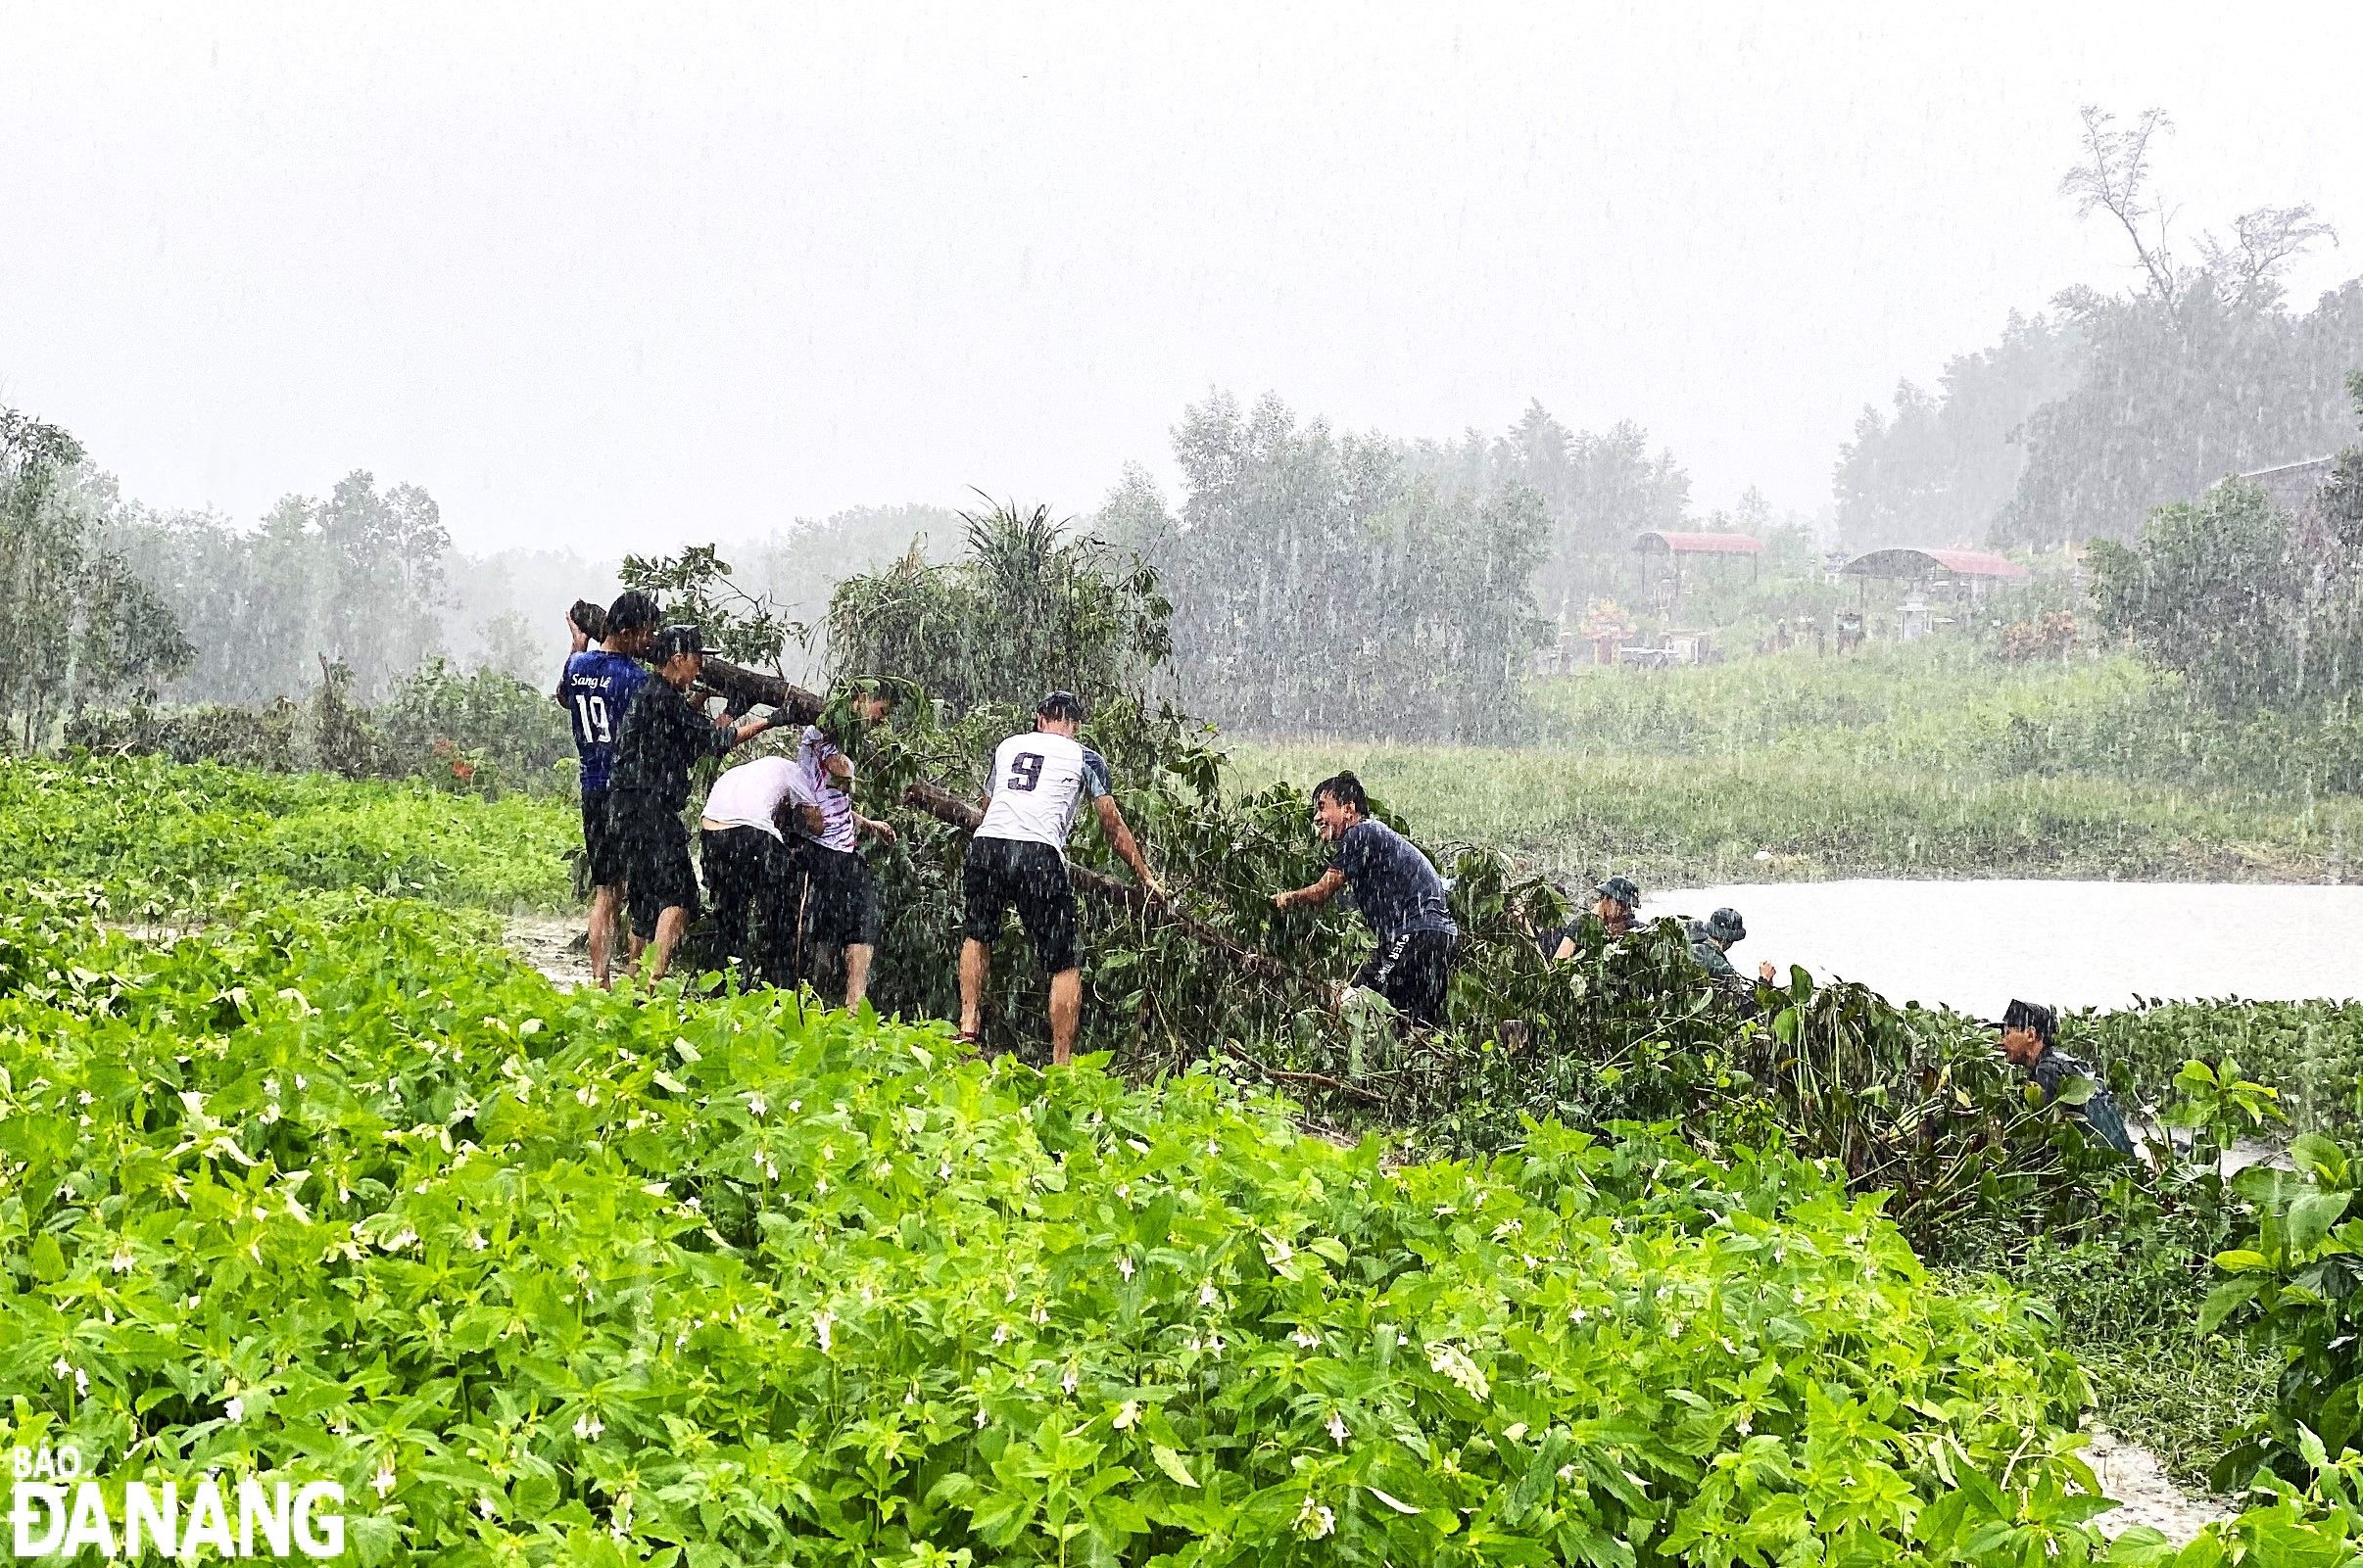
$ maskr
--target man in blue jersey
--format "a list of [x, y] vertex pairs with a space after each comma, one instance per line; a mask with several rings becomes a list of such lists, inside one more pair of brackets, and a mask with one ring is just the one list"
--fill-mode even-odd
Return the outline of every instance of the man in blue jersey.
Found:
[[[623, 905], [625, 878], [621, 858], [609, 832], [609, 790], [615, 744], [625, 714], [651, 674], [641, 662], [661, 621], [657, 603], [645, 593], [630, 590], [618, 597], [606, 613], [603, 645], [574, 654], [567, 661], [556, 694], [567, 710], [581, 765], [580, 785], [585, 845], [593, 888], [589, 931], [590, 961], [596, 982], [608, 983], [614, 933]], [[631, 956], [638, 958], [640, 943], [635, 938]]]
[[1053, 1064], [1068, 1065], [1079, 1025], [1081, 1002], [1079, 918], [1065, 849], [1077, 807], [1087, 796], [1111, 845], [1155, 901], [1165, 896], [1111, 793], [1110, 772], [1104, 758], [1076, 738], [1085, 711], [1078, 695], [1059, 689], [1041, 699], [1033, 732], [1010, 736], [995, 751], [987, 784], [984, 818], [971, 837], [963, 870], [964, 937], [960, 961], [960, 1039], [973, 1043], [979, 1038], [982, 997], [989, 979], [991, 948], [1013, 904], [1041, 965], [1050, 974], [1049, 1003]]
[[1311, 885], [1275, 894], [1272, 902], [1281, 911], [1326, 904], [1342, 888], [1350, 888], [1354, 902], [1377, 939], [1377, 948], [1349, 985], [1377, 993], [1416, 1027], [1431, 1027], [1444, 1022], [1447, 992], [1458, 954], [1459, 930], [1447, 910], [1445, 882], [1418, 847], [1368, 814], [1367, 794], [1358, 779], [1350, 771], [1323, 781], [1314, 790], [1314, 820], [1319, 836], [1335, 847], [1331, 866]]

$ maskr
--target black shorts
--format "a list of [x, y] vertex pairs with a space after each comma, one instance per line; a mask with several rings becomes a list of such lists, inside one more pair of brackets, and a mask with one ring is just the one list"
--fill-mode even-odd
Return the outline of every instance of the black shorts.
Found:
[[582, 798], [582, 821], [589, 880], [594, 888], [617, 886], [625, 880], [624, 869], [616, 852], [614, 836], [610, 830], [610, 800], [607, 790], [586, 791]]
[[626, 902], [634, 931], [644, 939], [653, 938], [659, 914], [667, 908], [684, 907], [694, 923], [701, 909], [687, 829], [677, 814], [663, 808], [661, 802], [634, 791], [610, 791], [609, 849], [620, 866], [627, 888]]
[[1355, 976], [1351, 984], [1379, 994], [1407, 1021], [1422, 1027], [1442, 1025], [1450, 980], [1458, 954], [1458, 936], [1445, 931], [1423, 930], [1406, 933], [1381, 944]]
[[1044, 843], [976, 836], [969, 844], [963, 873], [964, 935], [989, 945], [999, 937], [1007, 909], [1013, 905], [1044, 970], [1053, 974], [1080, 967], [1079, 914], [1067, 864], [1058, 850]]
[[803, 846], [803, 862], [809, 877], [804, 927], [808, 940], [823, 947], [877, 946], [882, 933], [883, 912], [879, 887], [870, 869], [856, 851], [841, 851], [812, 842]]

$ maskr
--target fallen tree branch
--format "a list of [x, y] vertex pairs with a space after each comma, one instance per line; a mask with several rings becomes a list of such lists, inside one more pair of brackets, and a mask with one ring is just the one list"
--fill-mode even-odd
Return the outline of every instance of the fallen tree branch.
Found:
[[[1295, 978], [1295, 971], [1276, 958], [1239, 945], [1172, 903], [1155, 904], [1140, 885], [1070, 863], [1070, 876], [1076, 887], [1118, 901], [1136, 913], [1158, 915], [1199, 941], [1226, 954], [1246, 973], [1263, 978], [1282, 980]], [[978, 806], [935, 784], [921, 782], [910, 784], [904, 794], [905, 802], [961, 831], [973, 832], [984, 815]]]
[[822, 697], [774, 674], [748, 669], [709, 655], [704, 658], [698, 686], [722, 695], [734, 710], [742, 711], [757, 705], [768, 705], [780, 709], [783, 716], [801, 726], [816, 723], [825, 705]]
[[1325, 1073], [1281, 1069], [1270, 1066], [1225, 1042], [1225, 1054], [1234, 1061], [1251, 1068], [1268, 1077], [1286, 1082], [1303, 1083], [1343, 1094], [1383, 1109], [1386, 1103], [1382, 1097], [1367, 1089]]

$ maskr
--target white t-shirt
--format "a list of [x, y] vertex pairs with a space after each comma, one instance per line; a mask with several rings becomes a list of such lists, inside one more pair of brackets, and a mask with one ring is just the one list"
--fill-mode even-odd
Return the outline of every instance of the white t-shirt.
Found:
[[974, 836], [1044, 843], [1063, 852], [1078, 805], [1085, 796], [1095, 799], [1111, 792], [1109, 767], [1099, 753], [1071, 737], [1047, 732], [1033, 732], [1011, 736], [996, 748], [987, 785], [990, 802]]
[[713, 785], [701, 813], [703, 821], [727, 827], [756, 828], [778, 838], [782, 836], [773, 819], [783, 799], [792, 799], [799, 806], [817, 804], [803, 772], [795, 759], [783, 756], [767, 756], [743, 763], [724, 772]]
[[832, 850], [850, 851], [856, 848], [858, 832], [850, 792], [838, 788], [825, 766], [829, 759], [843, 754], [839, 746], [816, 727], [805, 727], [799, 739], [797, 758], [813, 801], [821, 807], [825, 828], [817, 842]]

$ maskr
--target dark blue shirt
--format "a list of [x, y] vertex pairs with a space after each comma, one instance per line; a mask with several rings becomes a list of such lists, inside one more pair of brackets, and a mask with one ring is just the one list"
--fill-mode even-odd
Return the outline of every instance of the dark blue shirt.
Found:
[[596, 648], [569, 656], [558, 689], [567, 710], [581, 764], [581, 789], [586, 793], [599, 793], [608, 787], [614, 759], [614, 746], [631, 702], [651, 676], [646, 667], [630, 656]]
[[1444, 881], [1418, 847], [1380, 822], [1367, 819], [1348, 829], [1338, 841], [1332, 865], [1345, 876], [1356, 906], [1381, 943], [1415, 931], [1437, 931], [1457, 935], [1457, 927], [1448, 914]]

